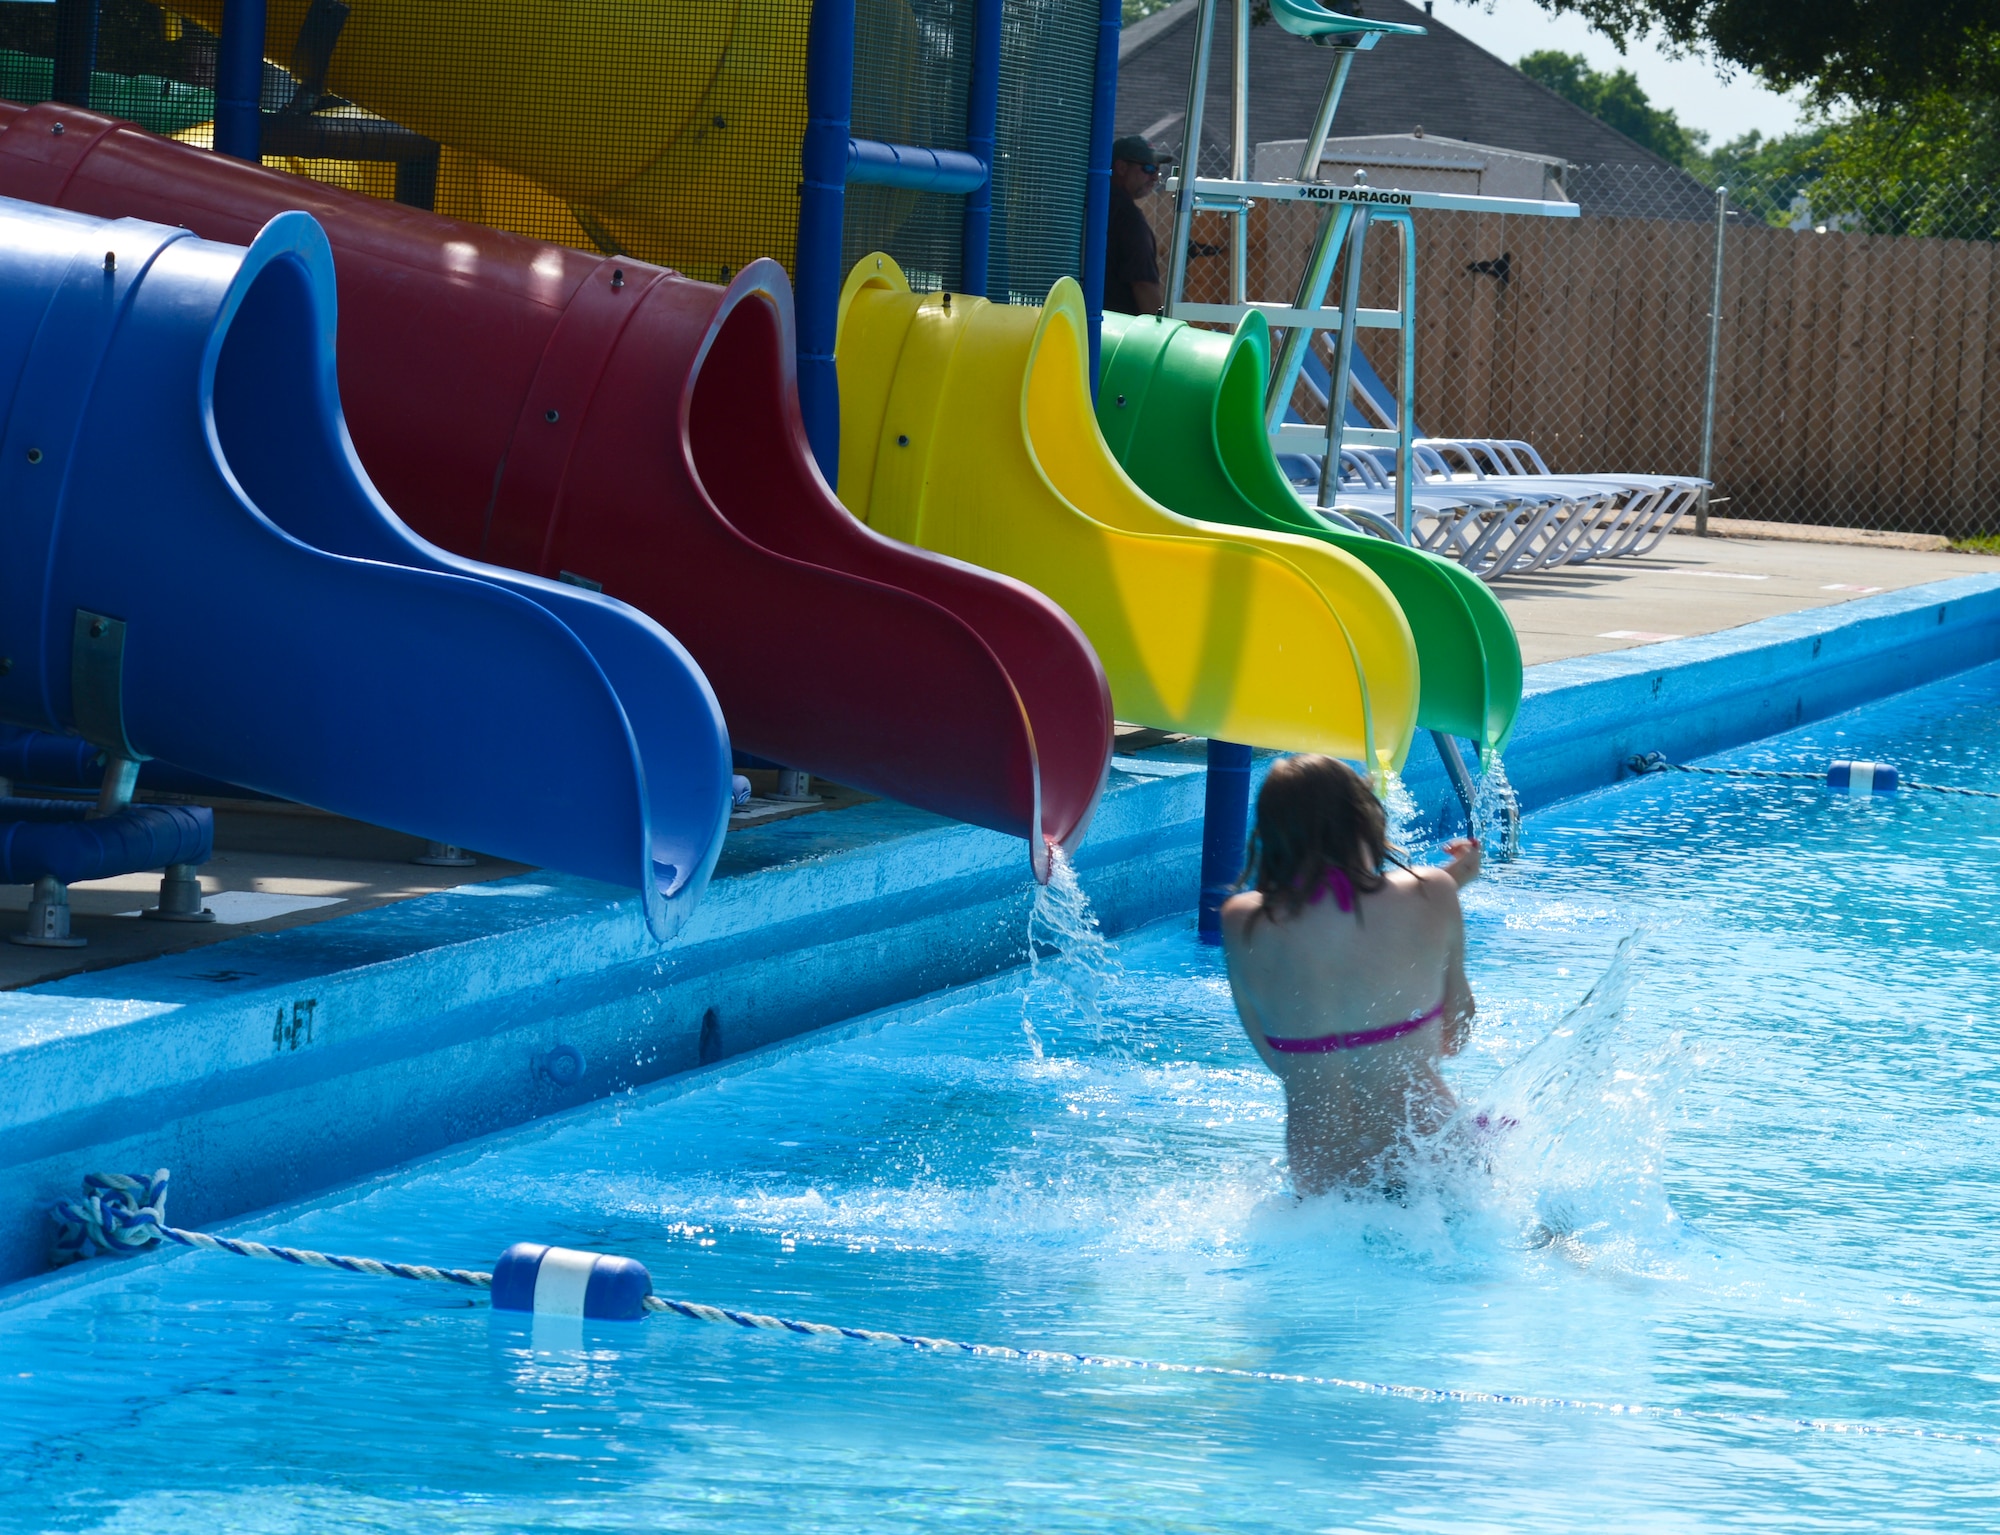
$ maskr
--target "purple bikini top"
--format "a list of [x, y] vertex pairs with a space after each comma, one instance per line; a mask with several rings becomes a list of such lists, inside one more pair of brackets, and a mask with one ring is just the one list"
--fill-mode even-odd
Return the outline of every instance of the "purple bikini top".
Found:
[[1310, 904], [1317, 904], [1330, 894], [1334, 899], [1338, 909], [1344, 913], [1354, 911], [1356, 898], [1353, 884], [1347, 873], [1337, 866], [1329, 868], [1310, 898]]

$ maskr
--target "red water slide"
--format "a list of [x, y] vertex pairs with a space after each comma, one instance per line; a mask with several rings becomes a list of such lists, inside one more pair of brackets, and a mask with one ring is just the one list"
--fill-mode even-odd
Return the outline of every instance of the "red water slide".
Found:
[[1109, 688], [1090, 645], [1064, 612], [1022, 584], [879, 537], [844, 511], [811, 460], [796, 403], [790, 286], [780, 266], [759, 260], [722, 290], [628, 258], [604, 258], [442, 218], [208, 153], [71, 106], [0, 104], [0, 194], [96, 214], [184, 225], [205, 238], [245, 244], [276, 213], [303, 208], [327, 229], [338, 270], [341, 398], [361, 460], [396, 513], [436, 545], [490, 562], [593, 584], [653, 615], [688, 648], [711, 681], [737, 748], [1028, 840], [1037, 874], [1046, 877], [1045, 839], [1067, 847], [1081, 837], [1102, 784], [1112, 739]]

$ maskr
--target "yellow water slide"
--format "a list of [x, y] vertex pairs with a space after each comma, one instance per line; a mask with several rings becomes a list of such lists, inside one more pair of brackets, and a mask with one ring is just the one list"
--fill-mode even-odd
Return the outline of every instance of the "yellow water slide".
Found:
[[[366, 109], [528, 181], [566, 207], [595, 243], [709, 280], [723, 279], [760, 254], [789, 261], [795, 244], [801, 140], [805, 128], [804, 59], [808, 6], [795, 0], [353, 0], [327, 69], [327, 88]], [[859, 20], [886, 58], [915, 60], [918, 40], [906, 0], [862, 0]], [[311, 0], [269, 0], [266, 53], [280, 62], [289, 57]], [[171, 0], [171, 9], [219, 31], [223, 0]], [[549, 210], [523, 197], [519, 214], [543, 234]], [[507, 208], [497, 203], [483, 221], [510, 228]]]
[[873, 254], [852, 271], [842, 294], [837, 356], [841, 396], [840, 499], [879, 532], [1022, 579], [1066, 608], [1103, 659], [1119, 719], [1261, 746], [1332, 753], [1384, 769], [1400, 766], [1414, 732], [1419, 679], [1412, 633], [1386, 585], [1352, 557], [1307, 539], [1196, 524], [1151, 501], [1118, 466], [1097, 429], [1088, 386], [1086, 312], [1079, 286], [1063, 278], [1042, 308], [998, 305], [963, 295], [915, 295], [893, 259]]

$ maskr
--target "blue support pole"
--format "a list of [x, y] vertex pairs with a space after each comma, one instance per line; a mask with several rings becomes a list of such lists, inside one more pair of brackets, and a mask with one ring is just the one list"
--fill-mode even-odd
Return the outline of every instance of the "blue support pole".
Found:
[[854, 65], [855, 0], [814, 0], [807, 39], [806, 82], [808, 120], [801, 148], [801, 186], [795, 269], [798, 391], [807, 436], [819, 468], [829, 484], [838, 483], [839, 399], [834, 355], [841, 274], [845, 187], [848, 165]]
[[1122, 0], [1099, 0], [1099, 17], [1085, 205], [1082, 285], [1087, 305], [1090, 382], [1094, 401], [1097, 387], [1108, 230], [1110, 159], [1115, 125], [1119, 44], [1122, 25]]
[[217, 52], [214, 130], [214, 151], [256, 163], [261, 161], [261, 103], [265, 38], [265, 0], [225, 0]]
[[52, 82], [52, 100], [66, 104], [89, 108], [92, 74], [95, 70], [100, 18], [100, 0], [57, 0]]
[[1249, 792], [1252, 752], [1251, 746], [1210, 739], [1207, 748], [1207, 773], [1198, 921], [1200, 941], [1211, 944], [1221, 943], [1219, 909], [1233, 892], [1244, 868], [1249, 820]]
[[977, 0], [969, 88], [967, 150], [989, 169], [984, 183], [968, 195], [963, 213], [960, 284], [964, 293], [986, 297], [989, 281], [992, 202], [992, 170], [997, 150], [997, 116], [1002, 38], [1002, 0]]

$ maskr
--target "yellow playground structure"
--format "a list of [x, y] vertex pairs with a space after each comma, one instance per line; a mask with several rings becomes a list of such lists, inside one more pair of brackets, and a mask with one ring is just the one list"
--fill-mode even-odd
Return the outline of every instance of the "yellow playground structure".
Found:
[[879, 532], [1022, 579], [1062, 605], [1083, 628], [1103, 661], [1120, 719], [1265, 747], [1326, 752], [1369, 763], [1379, 774], [1401, 766], [1416, 727], [1419, 674], [1415, 644], [1402, 610], [1379, 578], [1347, 553], [1300, 536], [1200, 524], [1169, 511], [1140, 490], [1114, 459], [1095, 423], [1087, 370], [1087, 319], [1081, 288], [1063, 278], [1041, 308], [999, 305], [964, 295], [914, 293], [894, 260], [876, 253], [852, 270], [841, 297], [837, 346], [841, 415], [839, 495], [848, 508]]
[[[808, 7], [789, 0], [597, 0], [587, 4], [546, 0], [351, 0], [324, 82], [337, 95], [472, 159], [446, 168], [438, 209], [545, 238], [564, 208], [593, 243], [710, 280], [724, 279], [756, 255], [790, 258], [796, 238]], [[282, 59], [307, 21], [311, 0], [269, 0], [266, 26], [271, 54]], [[874, 35], [896, 39], [916, 27], [904, 0], [866, 0]], [[174, 0], [173, 9], [219, 32], [224, 0]], [[469, 207], [496, 170], [531, 183]]]

